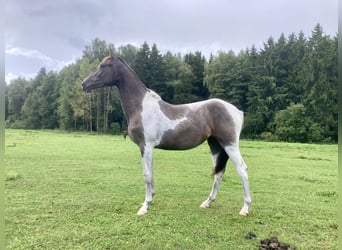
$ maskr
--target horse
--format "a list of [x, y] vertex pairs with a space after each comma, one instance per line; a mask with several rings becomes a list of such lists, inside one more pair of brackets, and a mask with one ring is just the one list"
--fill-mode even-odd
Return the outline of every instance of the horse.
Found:
[[142, 215], [147, 214], [149, 206], [152, 202], [155, 191], [153, 175], [153, 148], [169, 150], [187, 150], [195, 147], [207, 140], [212, 155], [214, 182], [209, 196], [199, 207], [207, 209], [215, 199], [226, 168], [227, 161], [230, 158], [242, 182], [244, 197], [244, 203], [239, 215], [248, 216], [251, 200], [248, 179], [247, 166], [242, 157], [239, 148], [239, 139], [243, 124], [243, 112], [231, 104], [220, 99], [211, 99], [187, 104], [175, 105], [166, 102], [155, 92], [147, 87], [128, 64], [121, 57], [110, 55], [103, 59], [94, 71], [82, 83], [83, 91], [90, 92], [94, 89], [109, 86], [117, 86], [122, 107], [128, 123], [127, 133], [131, 139], [140, 149], [146, 193], [145, 199], [137, 214]]

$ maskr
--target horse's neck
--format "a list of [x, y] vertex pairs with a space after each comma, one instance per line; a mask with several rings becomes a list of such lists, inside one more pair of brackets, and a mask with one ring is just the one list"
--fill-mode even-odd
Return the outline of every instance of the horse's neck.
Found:
[[133, 117], [142, 110], [142, 102], [147, 91], [148, 90], [141, 80], [129, 69], [125, 68], [122, 73], [120, 82], [117, 86], [119, 91], [122, 107], [128, 121], [128, 123], [131, 119]]

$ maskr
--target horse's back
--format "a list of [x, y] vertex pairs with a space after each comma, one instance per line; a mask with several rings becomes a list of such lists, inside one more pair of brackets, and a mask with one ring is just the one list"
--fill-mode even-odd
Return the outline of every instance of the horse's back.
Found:
[[242, 128], [244, 117], [244, 113], [234, 105], [221, 99], [215, 98], [206, 100], [187, 104], [174, 105], [167, 103], [163, 102], [169, 110], [172, 110], [172, 112], [166, 112], [172, 114], [177, 117], [184, 117], [182, 116], [192, 117], [193, 122], [198, 122], [203, 121], [210, 122], [210, 120], [225, 122], [225, 124], [229, 124], [235, 128], [238, 134], [240, 134]]

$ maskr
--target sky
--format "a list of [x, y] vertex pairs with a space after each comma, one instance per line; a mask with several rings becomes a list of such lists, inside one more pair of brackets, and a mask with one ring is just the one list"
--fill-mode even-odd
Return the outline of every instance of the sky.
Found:
[[184, 54], [188, 52], [201, 51], [206, 57], [219, 51], [227, 51], [232, 50], [237, 53], [242, 50], [255, 46], [260, 49], [270, 36], [276, 39], [283, 33], [286, 37], [292, 33], [298, 34], [302, 30], [306, 37], [310, 37], [313, 29], [318, 22], [322, 25], [325, 35], [336, 36], [338, 28], [338, 0], [206, 0], [60, 0], [56, 1], [44, 0], [12, 0], [5, 2], [5, 75], [7, 83], [18, 77], [23, 77], [27, 79], [34, 78], [41, 67], [51, 70], [58, 71], [82, 56], [82, 52], [86, 45], [90, 45], [95, 38], [99, 38], [118, 47], [129, 43], [139, 47], [146, 41], [149, 45], [156, 44], [161, 53], [171, 52]]

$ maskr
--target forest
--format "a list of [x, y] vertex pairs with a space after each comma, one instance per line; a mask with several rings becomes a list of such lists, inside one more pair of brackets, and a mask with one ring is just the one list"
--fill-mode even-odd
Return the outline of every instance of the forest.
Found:
[[84, 131], [119, 134], [128, 127], [120, 105], [119, 95], [115, 87], [107, 87], [88, 93], [82, 92], [81, 83], [97, 66], [104, 57], [109, 55], [110, 49], [128, 63], [146, 85], [160, 94], [163, 99], [174, 104], [193, 102], [211, 98], [221, 98], [235, 105], [245, 113], [244, 129], [241, 134], [243, 138], [290, 142], [333, 143], [337, 142], [338, 130], [337, 117], [338, 113], [337, 102], [337, 84], [338, 39], [337, 34], [333, 37], [325, 34], [321, 25], [317, 24], [308, 38], [303, 32], [290, 34], [287, 38], [283, 33], [278, 39], [270, 37], [263, 44], [262, 49], [252, 46], [237, 53], [230, 51], [219, 51], [206, 58], [201, 51], [190, 52], [183, 55], [169, 51], [162, 55], [156, 44], [149, 45], [146, 41], [139, 47], [128, 44], [117, 47], [113, 44], [97, 38], [84, 48], [82, 57], [58, 72], [48, 71], [43, 66], [33, 79], [16, 78], [6, 85], [5, 114], [6, 128], [35, 129], [58, 129], [72, 131]]

